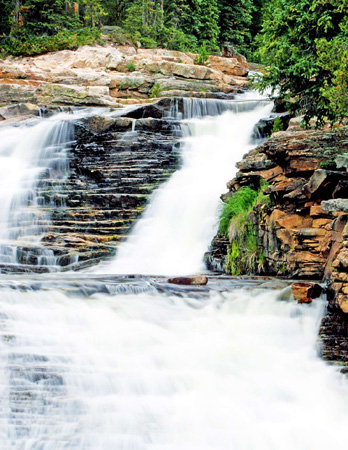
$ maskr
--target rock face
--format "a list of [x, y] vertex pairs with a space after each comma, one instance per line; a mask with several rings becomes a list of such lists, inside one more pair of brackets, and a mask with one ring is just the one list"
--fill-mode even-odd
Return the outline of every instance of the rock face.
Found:
[[[348, 196], [348, 182], [345, 155], [348, 151], [348, 137], [345, 130], [299, 130], [291, 120], [289, 131], [275, 133], [270, 140], [248, 153], [238, 165], [239, 171], [234, 179], [228, 183], [229, 193], [222, 195], [225, 201], [237, 191], [246, 186], [262, 191], [252, 210], [248, 215], [248, 227], [241, 230], [230, 229], [229, 237], [217, 236], [212, 243], [212, 247], [206, 258], [208, 265], [212, 269], [222, 267], [226, 270], [238, 269], [238, 274], [257, 273], [264, 275], [280, 275], [295, 279], [322, 280], [331, 283], [328, 293], [329, 305], [320, 330], [323, 347], [323, 356], [332, 361], [348, 364], [348, 216], [346, 207]], [[296, 283], [292, 290], [295, 298], [301, 302], [310, 302], [313, 297], [310, 286]], [[246, 229], [256, 243], [252, 253], [243, 247], [235, 248], [233, 241], [241, 241]]]
[[95, 264], [95, 259], [115, 252], [115, 247], [119, 241], [123, 239], [134, 221], [142, 211], [147, 202], [149, 196], [157, 185], [162, 182], [176, 169], [178, 162], [178, 148], [175, 144], [178, 137], [173, 137], [173, 124], [163, 120], [149, 119], [134, 120], [129, 118], [121, 118], [113, 119], [95, 116], [75, 123], [75, 136], [76, 142], [70, 152], [69, 164], [70, 168], [68, 180], [66, 180], [60, 194], [65, 207], [55, 209], [52, 213], [52, 227], [45, 240], [50, 247], [62, 247], [69, 252], [78, 253], [79, 264], [84, 261], [89, 264]]
[[41, 105], [52, 105], [99, 106], [116, 107], [130, 99], [145, 100], [155, 97], [187, 96], [192, 97], [213, 97], [222, 93], [228, 94], [236, 92], [247, 85], [248, 64], [244, 58], [225, 58], [211, 55], [208, 66], [194, 65], [194, 54], [159, 49], [149, 50], [123, 46], [110, 46], [98, 47], [84, 46], [75, 51], [65, 50], [35, 57], [17, 58], [10, 58], [0, 61], [0, 92], [1, 102], [5, 104], [29, 102]]
[[[262, 179], [269, 185], [263, 188], [264, 201], [256, 204], [249, 216], [262, 253], [262, 264], [256, 264], [252, 269], [263, 274], [289, 276], [294, 278], [321, 279], [324, 275], [326, 264], [333, 242], [335, 219], [343, 213], [337, 211], [331, 212], [322, 209], [321, 204], [322, 200], [332, 198], [339, 182], [346, 179], [346, 173], [337, 169], [332, 170], [325, 167], [334, 167], [334, 159], [338, 153], [345, 153], [348, 148], [348, 143], [345, 136], [335, 131], [298, 131], [276, 132], [271, 139], [250, 153], [236, 166], [240, 169], [235, 178], [228, 183], [229, 193], [223, 197], [228, 197], [244, 186], [254, 187], [258, 191]], [[240, 254], [241, 273], [250, 271], [243, 262], [243, 254]]]

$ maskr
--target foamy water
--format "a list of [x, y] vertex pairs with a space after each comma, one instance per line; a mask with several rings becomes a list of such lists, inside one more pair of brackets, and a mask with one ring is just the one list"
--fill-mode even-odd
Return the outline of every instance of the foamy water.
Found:
[[[272, 103], [260, 101], [241, 109], [239, 102], [235, 103], [235, 112], [233, 101], [229, 105], [230, 110], [219, 116], [189, 119], [183, 122], [182, 127], [187, 136], [183, 139], [182, 154], [182, 167], [163, 185], [156, 191], [142, 217], [135, 226], [126, 242], [120, 246], [115, 260], [110, 264], [99, 268], [99, 273], [121, 273], [170, 274], [181, 275], [198, 272], [204, 270], [203, 257], [217, 229], [220, 196], [226, 189], [226, 182], [232, 178], [236, 172], [236, 163], [242, 159], [243, 155], [256, 145], [251, 138], [256, 123], [263, 117], [268, 116], [272, 108]], [[190, 104], [190, 111], [194, 109]]]
[[107, 297], [96, 295], [88, 300], [68, 297], [60, 291], [36, 292], [2, 291], [1, 310], [2, 324], [0, 390], [2, 397], [0, 444], [1, 449], [15, 449], [172, 450], [270, 450], [281, 448], [286, 450], [345, 449], [347, 445], [348, 390], [342, 376], [317, 357], [317, 335], [323, 304], [320, 300], [308, 306], [277, 300], [277, 291], [237, 290], [203, 300], [144, 294]]

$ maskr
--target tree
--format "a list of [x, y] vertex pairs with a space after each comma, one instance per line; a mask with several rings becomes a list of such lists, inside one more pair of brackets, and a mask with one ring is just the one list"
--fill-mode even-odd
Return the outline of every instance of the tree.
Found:
[[105, 19], [105, 23], [109, 25], [113, 25], [122, 26], [124, 21], [126, 17], [126, 12], [127, 8], [132, 4], [132, 0], [101, 0], [101, 5], [107, 15]]
[[0, 0], [0, 36], [9, 34], [13, 25], [14, 18], [13, 14], [11, 15], [15, 10], [16, 6], [16, 4], [15, 0]]
[[56, 34], [59, 30], [66, 28], [75, 28], [82, 25], [80, 24], [78, 16], [71, 14], [74, 2], [65, 0], [52, 0], [48, 2], [41, 0], [23, 0], [20, 5], [15, 7], [14, 14], [15, 15], [17, 9], [23, 22], [24, 23], [20, 23], [25, 31], [29, 32], [36, 35], [41, 35], [43, 34], [52, 35]]
[[253, 0], [237, 0], [233, 1], [227, 0], [220, 0], [220, 26], [221, 30], [220, 37], [220, 42], [231, 42], [236, 50], [244, 54], [249, 54], [251, 50], [252, 35], [251, 34], [251, 28], [253, 24], [253, 15], [255, 8]]
[[[348, 35], [347, 30], [348, 0], [272, 0], [265, 14], [261, 34], [259, 38], [261, 45], [260, 53], [262, 61], [268, 64], [268, 71], [260, 85], [262, 89], [268, 86], [280, 89], [280, 97], [285, 100], [288, 108], [295, 113], [303, 113], [306, 125], [312, 117], [317, 117], [317, 125], [321, 125], [326, 118], [333, 122], [341, 119], [347, 113], [339, 107], [339, 102], [332, 106], [336, 100], [332, 88], [335, 86], [344, 91], [345, 75], [339, 72], [347, 70], [344, 66], [347, 56], [346, 44]], [[331, 58], [336, 54], [340, 56], [334, 63]]]
[[319, 59], [318, 65], [331, 74], [330, 84], [326, 79], [320, 93], [328, 100], [330, 109], [339, 121], [343, 121], [344, 117], [348, 117], [348, 29], [348, 19], [341, 27], [342, 33], [330, 41], [323, 39], [318, 40], [317, 45]]

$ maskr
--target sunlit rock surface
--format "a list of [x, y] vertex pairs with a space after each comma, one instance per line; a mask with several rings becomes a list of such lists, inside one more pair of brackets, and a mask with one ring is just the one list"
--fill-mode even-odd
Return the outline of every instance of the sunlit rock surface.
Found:
[[248, 65], [244, 57], [237, 55], [238, 59], [211, 56], [208, 65], [194, 65], [194, 54], [160, 49], [138, 49], [133, 47], [108, 45], [104, 47], [98, 46], [94, 47], [84, 46], [75, 51], [65, 50], [34, 57], [10, 58], [0, 61], [0, 95], [2, 103], [32, 102], [41, 105], [110, 106], [117, 107], [128, 99], [146, 100], [155, 97], [170, 97], [174, 95], [192, 97], [212, 97], [236, 92], [247, 85]]

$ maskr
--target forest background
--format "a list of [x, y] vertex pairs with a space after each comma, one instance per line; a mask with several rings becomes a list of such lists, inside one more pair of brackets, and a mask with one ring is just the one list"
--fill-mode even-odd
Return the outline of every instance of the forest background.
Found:
[[182, 51], [219, 53], [222, 45], [227, 42], [238, 52], [244, 54], [249, 60], [264, 64], [266, 68], [260, 88], [272, 87], [280, 90], [279, 94], [290, 111], [304, 114], [306, 123], [315, 116], [319, 125], [325, 120], [342, 122], [346, 120], [348, 113], [348, 0], [79, 0], [0, 0], [0, 58], [7, 55], [20, 56], [30, 56], [63, 49], [74, 49], [81, 45], [106, 43], [102, 36], [103, 26], [115, 26], [107, 38], [117, 44], [131, 44], [149, 48], [159, 47]]

